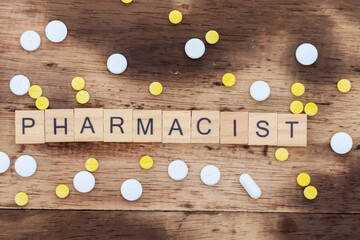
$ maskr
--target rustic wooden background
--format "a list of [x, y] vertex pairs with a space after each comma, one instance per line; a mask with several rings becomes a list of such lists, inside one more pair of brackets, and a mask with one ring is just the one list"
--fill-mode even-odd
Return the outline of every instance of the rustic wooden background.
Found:
[[[360, 2], [356, 0], [272, 0], [245, 1], [241, 0], [136, 0], [127, 6], [119, 0], [65, 0], [61, 1], [41, 0], [0, 0], [0, 148], [11, 157], [11, 168], [0, 176], [0, 238], [74, 238], [175, 239], [203, 238], [242, 239], [357, 239], [360, 233], [360, 151], [359, 88], [360, 60]], [[179, 110], [220, 110], [287, 113], [291, 101], [297, 99], [306, 102], [313, 101], [319, 105], [319, 113], [308, 121], [308, 148], [289, 148], [290, 158], [285, 162], [278, 162], [274, 157], [275, 147], [254, 147], [212, 144], [60, 143], [37, 145], [14, 145], [14, 110], [19, 109], [35, 109], [33, 100], [28, 96], [14, 96], [9, 89], [9, 81], [15, 74], [24, 74], [35, 84], [41, 85], [52, 109], [81, 107], [75, 100], [76, 92], [71, 89], [71, 79], [76, 76], [84, 76], [92, 99], [85, 107]], [[96, 185], [93, 191], [87, 194], [77, 193], [72, 185], [73, 176], [84, 168], [84, 161], [91, 156], [100, 161], [99, 171], [95, 172]], [[185, 42], [192, 37], [204, 38], [206, 32], [211, 29], [218, 30], [221, 40], [214, 46], [207, 45], [206, 54], [199, 60], [190, 60], [184, 53]], [[336, 155], [329, 147], [330, 136], [337, 131], [348, 131], [354, 139], [354, 149], [345, 156]], [[304, 42], [312, 42], [319, 49], [319, 59], [313, 66], [305, 67], [297, 63], [294, 54], [297, 46]], [[136, 202], [126, 202], [120, 195], [120, 184], [127, 178], [137, 178], [144, 186], [143, 196]], [[22, 178], [14, 172], [14, 161], [22, 154], [34, 155], [38, 164], [38, 171], [31, 178]], [[44, 32], [46, 23], [57, 18], [67, 25], [69, 32], [65, 41], [59, 44], [52, 43], [46, 39]], [[107, 56], [116, 52], [124, 53], [130, 63], [125, 73], [119, 76], [110, 74], [106, 67]], [[249, 96], [249, 87], [254, 80], [266, 80], [272, 88], [271, 96], [266, 102], [256, 102]], [[301, 172], [309, 173], [319, 193], [314, 201], [305, 200], [295, 177]], [[174, 159], [183, 159], [189, 166], [189, 175], [183, 182], [172, 181], [167, 174], [167, 165]], [[223, 176], [218, 185], [211, 187], [202, 184], [199, 176], [201, 168], [211, 163], [219, 167]], [[41, 36], [42, 44], [36, 52], [27, 52], [20, 47], [19, 38], [25, 30], [36, 30]], [[244, 172], [251, 174], [262, 190], [263, 194], [259, 200], [252, 200], [240, 185], [238, 178]], [[27, 192], [30, 199], [24, 211], [14, 205], [14, 195], [21, 190]], [[353, 89], [347, 95], [336, 91], [336, 81], [345, 77], [352, 81]], [[290, 86], [298, 80], [306, 85], [306, 94], [298, 99], [291, 95]], [[148, 93], [148, 85], [155, 80], [163, 83], [165, 89], [162, 95], [155, 97]], [[184, 14], [183, 22], [177, 26], [169, 24], [168, 13], [175, 8]], [[227, 72], [235, 73], [238, 82], [229, 89], [221, 84], [221, 76]], [[54, 191], [57, 184], [67, 184], [70, 188], [70, 196], [63, 200], [56, 197]], [[147, 171], [140, 168], [139, 160], [142, 155], [151, 155], [155, 162], [154, 167]]]

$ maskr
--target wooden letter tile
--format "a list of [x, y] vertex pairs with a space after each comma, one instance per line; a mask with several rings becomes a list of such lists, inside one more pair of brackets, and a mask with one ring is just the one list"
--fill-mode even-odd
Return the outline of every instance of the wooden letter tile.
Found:
[[249, 145], [277, 145], [277, 124], [278, 126], [277, 117], [277, 113], [249, 113]]
[[219, 130], [220, 112], [218, 111], [192, 111], [191, 132], [191, 142], [194, 143], [219, 143]]
[[133, 136], [132, 128], [133, 126], [132, 118], [133, 118], [133, 109], [104, 109], [104, 142], [132, 142]]
[[278, 114], [278, 146], [307, 146], [307, 114]]
[[190, 129], [191, 121], [191, 112], [189, 111], [163, 111], [163, 137], [162, 142], [165, 143], [190, 143], [191, 135], [191, 127]]
[[74, 109], [51, 109], [49, 110], [45, 110], [45, 142], [72, 142], [75, 140], [74, 133]]
[[249, 120], [249, 112], [221, 112], [220, 119], [220, 144], [240, 144], [247, 145], [248, 143]]
[[75, 122], [75, 142], [80, 142], [103, 141], [103, 125], [104, 127], [103, 108], [77, 108], [74, 110]]
[[44, 121], [44, 111], [40, 111], [36, 110], [37, 111], [15, 111], [15, 140], [16, 144], [39, 144], [45, 142]]
[[162, 142], [162, 110], [133, 110], [133, 142]]

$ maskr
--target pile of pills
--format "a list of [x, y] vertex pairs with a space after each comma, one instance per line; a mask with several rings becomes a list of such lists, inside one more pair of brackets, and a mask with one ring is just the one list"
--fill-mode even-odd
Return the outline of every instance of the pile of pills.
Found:
[[76, 99], [78, 103], [82, 104], [86, 104], [90, 100], [90, 96], [88, 92], [85, 90], [83, 90], [85, 86], [85, 80], [81, 77], [76, 77], [72, 79], [71, 85], [74, 90], [78, 91], [76, 95]]
[[[312, 102], [307, 103], [304, 107], [304, 105], [301, 101], [297, 100], [294, 100], [290, 105], [290, 111], [295, 114], [299, 114], [305, 111], [305, 113], [309, 116], [314, 116], [317, 114], [318, 110], [318, 108], [316, 104]], [[299, 97], [303, 95], [305, 91], [305, 86], [301, 83], [294, 83], [291, 88], [291, 91], [293, 95]]]
[[305, 187], [303, 193], [306, 199], [312, 200], [316, 198], [318, 193], [316, 188], [313, 186], [309, 186], [311, 180], [310, 176], [306, 173], [300, 173], [297, 177], [297, 182], [301, 187]]

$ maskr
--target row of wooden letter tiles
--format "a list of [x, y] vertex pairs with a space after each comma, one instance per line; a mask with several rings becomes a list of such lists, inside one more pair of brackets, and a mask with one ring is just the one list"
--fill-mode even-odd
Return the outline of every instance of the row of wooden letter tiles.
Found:
[[53, 109], [42, 111], [15, 111], [15, 140], [17, 144], [38, 144], [48, 142], [91, 142], [95, 141], [112, 142], [152, 142], [175, 143], [209, 143], [255, 145], [300, 146], [307, 146], [307, 116], [303, 114], [252, 113], [244, 112], [197, 111], [172, 111], [150, 110], [114, 109], [90, 108], [77, 108], [75, 109]]

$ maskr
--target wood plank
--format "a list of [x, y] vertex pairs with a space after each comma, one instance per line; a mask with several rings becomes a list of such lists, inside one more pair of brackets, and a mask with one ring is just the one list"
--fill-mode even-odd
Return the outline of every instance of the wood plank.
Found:
[[204, 212], [154, 212], [142, 211], [138, 212], [130, 211], [54, 211], [37, 210], [24, 211], [2, 210], [0, 222], [1, 231], [0, 238], [17, 239], [25, 237], [29, 239], [35, 238], [54, 239], [81, 239], [85, 238], [98, 239], [197, 239], [234, 239], [239, 240], [246, 239], [271, 240], [306, 239], [310, 240], [327, 239], [357, 239], [360, 233], [358, 226], [360, 222], [360, 214], [306, 214], [272, 213], [244, 213], [216, 212], [212, 213]]
[[[359, 137], [360, 128], [359, 121], [360, 106], [357, 101], [360, 88], [357, 84], [360, 70], [358, 66], [360, 43], [359, 20], [360, 2], [356, 0], [295, 0], [253, 1], [237, 0], [219, 1], [211, 0], [185, 1], [137, 0], [127, 6], [116, 0], [104, 0], [101, 4], [94, 0], [61, 1], [39, 0], [3, 0], [0, 9], [2, 20], [0, 26], [1, 42], [0, 75], [0, 141], [3, 149], [11, 158], [10, 170], [0, 175], [0, 208], [15, 208], [13, 200], [16, 191], [26, 191], [30, 198], [28, 208], [166, 210], [207, 210], [275, 212], [360, 213], [359, 196], [360, 192]], [[295, 99], [319, 104], [319, 113], [308, 120], [308, 146], [304, 148], [289, 148], [290, 156], [288, 160], [280, 163], [274, 157], [275, 147], [209, 144], [69, 143], [50, 143], [43, 145], [15, 145], [14, 110], [35, 110], [34, 100], [27, 96], [15, 96], [9, 90], [9, 80], [17, 73], [27, 75], [33, 84], [40, 84], [53, 109], [70, 109], [84, 106], [77, 103], [70, 85], [72, 78], [79, 75], [86, 79], [86, 90], [92, 95], [85, 107], [126, 109], [201, 110], [289, 113], [289, 104]], [[90, 157], [96, 157], [100, 162], [99, 170], [94, 174], [97, 182], [94, 190], [88, 194], [75, 193], [71, 180], [78, 171], [84, 170], [84, 161]], [[208, 45], [204, 57], [197, 61], [186, 58], [183, 45], [191, 37], [203, 38], [209, 29], [218, 30], [221, 40], [215, 45]], [[329, 146], [330, 137], [337, 131], [347, 131], [354, 137], [355, 148], [348, 154], [342, 156], [334, 154]], [[319, 50], [319, 58], [314, 66], [305, 67], [297, 63], [294, 54], [297, 46], [304, 42], [313, 42]], [[121, 184], [127, 178], [139, 178], [145, 190], [139, 201], [132, 203], [124, 202], [119, 191]], [[60, 19], [67, 24], [69, 31], [67, 39], [58, 45], [45, 39], [44, 27], [52, 19]], [[21, 178], [14, 172], [14, 162], [22, 153], [34, 156], [38, 163], [38, 171], [30, 178]], [[183, 159], [189, 166], [189, 176], [181, 183], [174, 183], [167, 175], [167, 166], [173, 159]], [[296, 177], [301, 171], [311, 175], [313, 185], [317, 187], [320, 195], [313, 201], [304, 200], [301, 189], [296, 183]], [[207, 164], [213, 164], [220, 168], [223, 177], [217, 186], [209, 188], [200, 183], [200, 169]], [[38, 30], [43, 43], [36, 52], [25, 52], [19, 45], [20, 34], [29, 29]], [[264, 78], [271, 85], [271, 97], [263, 102], [256, 102], [248, 95], [251, 82]], [[109, 74], [105, 60], [114, 52], [123, 53], [129, 60], [128, 68], [121, 76]], [[250, 173], [263, 192], [263, 196], [254, 202], [241, 187], [237, 179], [244, 172]], [[62, 200], [55, 197], [54, 190], [59, 183], [68, 183], [71, 192], [69, 198]], [[341, 94], [336, 89], [336, 81], [345, 77], [352, 81], [353, 87], [349, 93]], [[155, 79], [160, 79], [165, 87], [161, 96], [152, 96], [148, 91], [148, 86]], [[175, 27], [168, 20], [168, 13], [175, 8], [183, 11], [184, 21]], [[155, 165], [150, 171], [141, 170], [138, 161], [142, 155], [152, 155]], [[239, 81], [231, 88], [222, 85], [221, 78], [225, 72], [233, 72]], [[299, 81], [305, 84], [306, 92], [302, 97], [294, 97], [290, 92], [291, 84]]]

